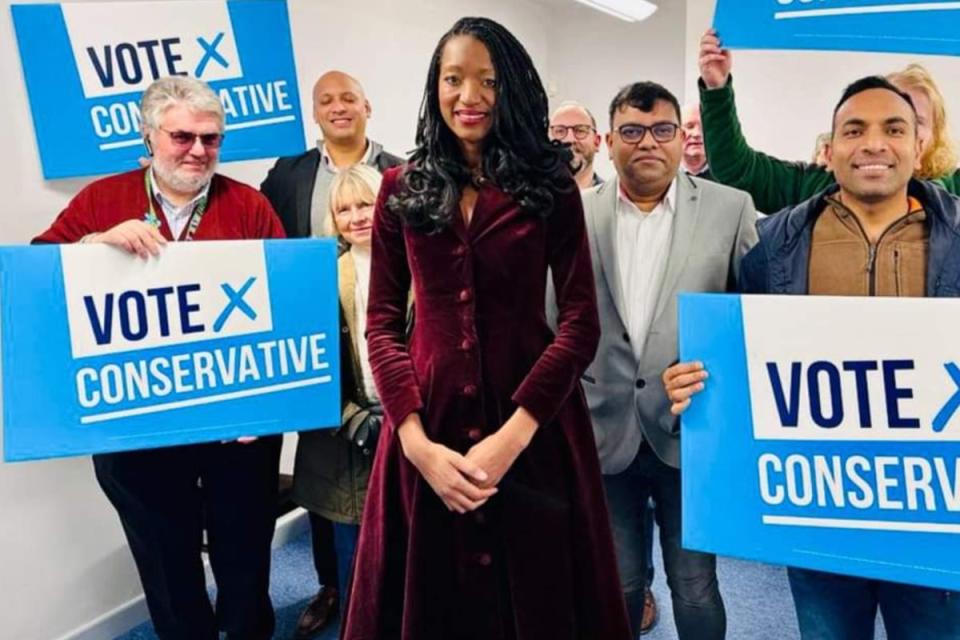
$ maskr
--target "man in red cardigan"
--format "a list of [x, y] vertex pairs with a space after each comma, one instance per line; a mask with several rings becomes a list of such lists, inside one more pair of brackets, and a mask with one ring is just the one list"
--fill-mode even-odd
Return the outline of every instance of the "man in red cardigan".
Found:
[[[281, 435], [248, 441], [191, 445], [93, 456], [98, 482], [117, 511], [136, 562], [155, 630], [162, 640], [215, 640], [222, 629], [230, 640], [264, 640], [271, 637], [275, 618], [268, 592], [271, 541], [274, 527]], [[151, 84], [141, 102], [144, 142], [152, 158], [151, 166], [95, 181], [78, 193], [48, 229], [34, 239], [34, 243], [106, 243], [145, 259], [161, 255], [163, 245], [171, 241], [282, 238], [285, 233], [268, 200], [255, 189], [215, 173], [224, 129], [224, 112], [217, 96], [204, 82], [184, 77], [166, 77]], [[202, 531], [207, 530], [210, 561], [217, 584], [216, 613], [208, 598], [201, 555]]]

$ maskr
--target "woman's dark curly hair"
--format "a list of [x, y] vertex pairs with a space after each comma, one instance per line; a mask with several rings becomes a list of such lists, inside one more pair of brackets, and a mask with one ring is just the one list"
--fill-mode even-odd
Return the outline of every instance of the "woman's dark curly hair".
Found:
[[548, 100], [533, 62], [521, 43], [503, 26], [488, 18], [466, 17], [459, 20], [440, 40], [432, 56], [419, 116], [415, 149], [401, 178], [400, 191], [388, 199], [388, 206], [413, 228], [427, 232], [436, 232], [446, 227], [458, 212], [462, 188], [470, 182], [471, 174], [456, 138], [442, 118], [439, 105], [439, 79], [441, 58], [445, 44], [452, 38], [461, 35], [470, 35], [484, 44], [490, 54], [496, 76], [496, 99], [492, 115], [492, 126], [483, 143], [482, 175], [515, 199], [523, 210], [546, 216], [552, 212], [556, 194], [568, 192], [575, 188], [568, 165], [572, 156], [566, 147], [548, 140]]

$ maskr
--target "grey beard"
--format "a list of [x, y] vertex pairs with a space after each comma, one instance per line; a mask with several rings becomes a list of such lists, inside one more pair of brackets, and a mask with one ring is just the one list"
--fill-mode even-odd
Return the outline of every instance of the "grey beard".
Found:
[[204, 174], [195, 177], [187, 178], [183, 178], [177, 175], [176, 169], [171, 169], [155, 159], [153, 163], [153, 168], [157, 175], [161, 179], [172, 188], [177, 191], [187, 193], [198, 191], [208, 183], [212, 177], [215, 169], [215, 165], [211, 166]]
[[588, 166], [587, 159], [581, 158], [579, 163], [574, 159], [570, 164], [570, 168], [573, 175], [578, 175], [584, 168]]

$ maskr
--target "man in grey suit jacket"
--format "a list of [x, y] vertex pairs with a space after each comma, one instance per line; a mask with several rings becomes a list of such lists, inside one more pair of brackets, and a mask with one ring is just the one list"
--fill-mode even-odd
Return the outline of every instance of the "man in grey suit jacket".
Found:
[[610, 106], [611, 131], [606, 137], [618, 177], [582, 194], [592, 254], [602, 332], [598, 355], [584, 376], [584, 387], [591, 413], [608, 498], [621, 578], [635, 633], [643, 610], [644, 561], [642, 515], [651, 494], [655, 502], [665, 566], [680, 640], [711, 640], [725, 637], [726, 617], [717, 583], [715, 556], [682, 549], [679, 428], [660, 380], [664, 370], [678, 359], [677, 296], [679, 291], [723, 292], [735, 289], [740, 258], [756, 243], [756, 213], [748, 194], [677, 172], [682, 154], [681, 109], [675, 97], [661, 85], [644, 82], [623, 88]]

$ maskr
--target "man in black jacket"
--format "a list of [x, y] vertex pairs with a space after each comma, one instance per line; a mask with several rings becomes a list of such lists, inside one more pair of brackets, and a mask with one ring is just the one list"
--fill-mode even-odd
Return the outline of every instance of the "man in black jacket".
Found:
[[366, 124], [372, 110], [359, 82], [348, 74], [338, 71], [329, 71], [318, 79], [313, 90], [314, 119], [324, 135], [316, 147], [300, 155], [278, 159], [261, 186], [261, 191], [267, 196], [280, 218], [288, 237], [297, 238], [329, 235], [326, 225], [329, 186], [338, 170], [360, 163], [371, 165], [381, 171], [401, 163], [402, 159], [384, 151], [382, 145], [366, 138]]
[[[369, 164], [381, 172], [402, 162], [401, 158], [385, 152], [380, 144], [366, 138], [366, 122], [372, 112], [359, 81], [341, 71], [329, 71], [318, 79], [313, 90], [314, 119], [324, 135], [315, 147], [300, 155], [278, 159], [261, 186], [261, 191], [270, 201], [279, 216], [288, 237], [299, 238], [333, 235], [328, 208], [329, 188], [337, 172], [359, 163]], [[305, 640], [318, 634], [336, 615], [340, 598], [338, 591], [338, 570], [333, 523], [310, 511], [314, 561], [320, 587], [318, 593], [301, 615], [295, 634], [296, 640]]]

